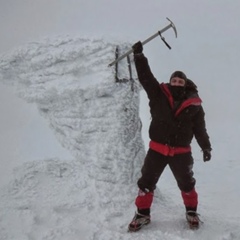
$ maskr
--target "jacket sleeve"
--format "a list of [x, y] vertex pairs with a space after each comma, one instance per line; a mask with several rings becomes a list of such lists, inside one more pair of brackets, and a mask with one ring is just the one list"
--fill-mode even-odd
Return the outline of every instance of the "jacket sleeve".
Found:
[[202, 150], [207, 149], [211, 149], [211, 144], [209, 138], [209, 136], [206, 129], [205, 118], [205, 114], [203, 109], [201, 105], [200, 108], [196, 115], [195, 115], [193, 120], [194, 122], [194, 127], [193, 129], [195, 137], [199, 145]]
[[156, 79], [152, 73], [147, 59], [144, 55], [145, 54], [135, 54], [134, 57], [135, 65], [139, 80], [141, 84], [145, 90], [147, 94], [149, 99], [150, 99], [156, 96], [160, 90], [159, 83]]

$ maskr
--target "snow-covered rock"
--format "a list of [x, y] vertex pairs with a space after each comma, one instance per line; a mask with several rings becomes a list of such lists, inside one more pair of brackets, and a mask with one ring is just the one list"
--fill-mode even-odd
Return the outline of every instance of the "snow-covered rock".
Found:
[[[139, 116], [139, 93], [140, 87], [136, 81], [130, 80], [127, 61], [119, 62], [119, 78], [128, 79], [128, 81], [116, 82], [114, 68], [109, 68], [108, 63], [113, 59], [116, 45], [107, 43], [102, 40], [76, 39], [62, 39], [51, 42], [47, 40], [41, 43], [32, 43], [1, 60], [0, 66], [1, 80], [15, 85], [19, 96], [29, 102], [37, 104], [39, 111], [48, 121], [62, 145], [72, 153], [76, 160], [71, 163], [58, 160], [47, 160], [40, 162], [29, 163], [16, 170], [15, 179], [9, 188], [9, 194], [2, 205], [6, 209], [6, 204], [17, 213], [21, 212], [30, 214], [32, 219], [41, 217], [33, 214], [34, 210], [39, 213], [51, 211], [55, 209], [78, 208], [79, 216], [82, 220], [92, 222], [92, 218], [99, 226], [102, 221], [110, 221], [112, 216], [120, 217], [132, 200], [131, 187], [136, 182], [145, 153], [141, 133], [141, 122]], [[16, 224], [24, 223], [24, 219], [15, 217]], [[24, 234], [31, 235], [31, 228], [28, 232], [22, 224]], [[125, 43], [123, 50], [128, 48]], [[8, 201], [9, 196], [13, 201]], [[134, 79], [136, 75], [134, 71]]]

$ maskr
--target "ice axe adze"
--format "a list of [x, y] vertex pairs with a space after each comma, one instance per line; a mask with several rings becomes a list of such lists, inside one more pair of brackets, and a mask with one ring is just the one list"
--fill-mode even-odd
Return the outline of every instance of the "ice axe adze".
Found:
[[[176, 38], [177, 36], [177, 31], [175, 26], [172, 21], [168, 18], [166, 19], [170, 21], [170, 24], [168, 25], [164, 28], [153, 35], [144, 41], [142, 41], [142, 45], [146, 44], [147, 43], [153, 39], [158, 36], [162, 37], [161, 38], [168, 47], [170, 48], [170, 47], [166, 42], [164, 38], [163, 38], [161, 34], [170, 28], [174, 28], [173, 29], [175, 33]], [[132, 48], [131, 50], [130, 50], [118, 58], [114, 61], [109, 64], [108, 66], [112, 66], [122, 59], [124, 58], [133, 52]]]

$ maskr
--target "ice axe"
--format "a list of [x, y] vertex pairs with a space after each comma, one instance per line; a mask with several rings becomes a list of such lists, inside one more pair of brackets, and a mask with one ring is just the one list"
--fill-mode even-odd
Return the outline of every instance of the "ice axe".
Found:
[[[175, 26], [173, 22], [168, 18], [166, 19], [171, 22], [170, 23], [170, 24], [165, 27], [161, 30], [156, 33], [147, 39], [143, 41], [142, 40], [142, 45], [146, 44], [147, 43], [158, 36], [162, 37], [161, 38], [168, 47], [169, 48], [171, 49], [171, 47], [170, 47], [162, 36], [161, 34], [166, 31], [170, 28], [174, 28], [173, 29], [175, 33], [176, 38], [177, 36], [177, 31]], [[118, 58], [114, 61], [112, 62], [108, 65], [109, 67], [112, 66], [122, 59], [124, 58], [133, 52], [132, 48], [131, 50], [130, 50]]]

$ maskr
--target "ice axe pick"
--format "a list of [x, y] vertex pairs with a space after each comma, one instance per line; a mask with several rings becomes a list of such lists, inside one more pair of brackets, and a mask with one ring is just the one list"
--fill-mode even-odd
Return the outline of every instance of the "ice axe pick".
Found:
[[[170, 47], [166, 42], [164, 38], [163, 38], [161, 34], [166, 31], [170, 28], [173, 28], [176, 38], [177, 38], [177, 31], [175, 26], [173, 22], [168, 18], [166, 19], [171, 22], [170, 23], [170, 24], [165, 27], [161, 30], [156, 33], [147, 39], [143, 41], [142, 40], [142, 45], [144, 45], [158, 36], [162, 37], [161, 38], [168, 47], [170, 48]], [[108, 65], [109, 67], [112, 66], [122, 59], [124, 58], [133, 52], [133, 51], [131, 48], [130, 50], [118, 58], [114, 61], [112, 62]]]

